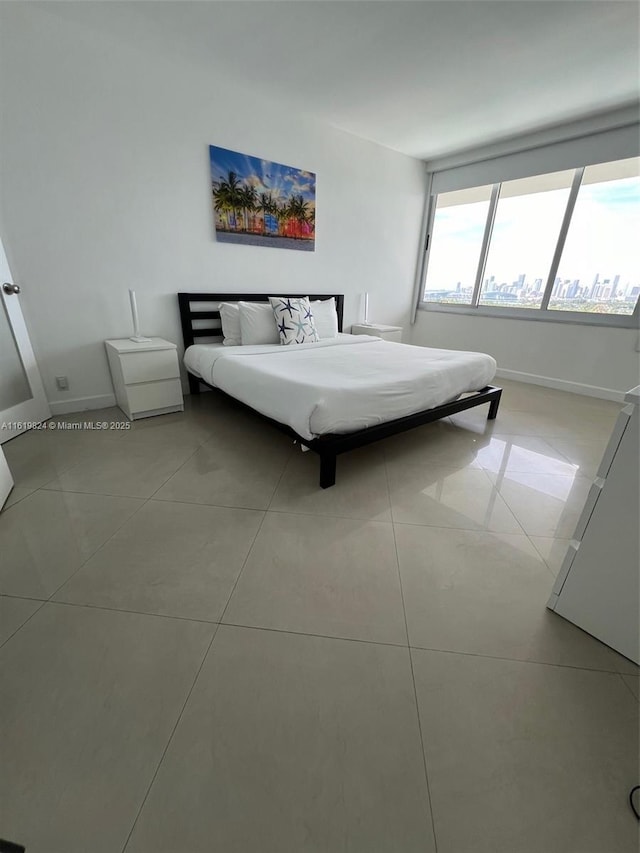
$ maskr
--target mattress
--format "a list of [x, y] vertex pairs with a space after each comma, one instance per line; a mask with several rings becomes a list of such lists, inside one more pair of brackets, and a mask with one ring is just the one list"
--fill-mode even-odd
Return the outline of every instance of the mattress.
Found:
[[348, 433], [438, 406], [468, 392], [481, 389], [493, 379], [497, 366], [495, 360], [487, 354], [420, 347], [385, 341], [372, 336], [340, 335], [336, 338], [295, 346], [265, 345], [228, 347], [221, 344], [192, 345], [185, 351], [184, 364], [190, 372], [265, 415], [289, 426], [302, 438], [311, 439], [330, 433]]

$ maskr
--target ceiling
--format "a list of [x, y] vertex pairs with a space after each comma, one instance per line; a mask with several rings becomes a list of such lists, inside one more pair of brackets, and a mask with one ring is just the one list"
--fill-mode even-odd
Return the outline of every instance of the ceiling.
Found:
[[639, 4], [614, 0], [410, 0], [314, 0], [199, 2], [46, 2], [46, 8], [138, 44], [208, 68], [216, 76], [232, 80], [291, 109], [304, 112], [341, 129], [412, 156], [429, 159], [628, 104], [639, 97]]

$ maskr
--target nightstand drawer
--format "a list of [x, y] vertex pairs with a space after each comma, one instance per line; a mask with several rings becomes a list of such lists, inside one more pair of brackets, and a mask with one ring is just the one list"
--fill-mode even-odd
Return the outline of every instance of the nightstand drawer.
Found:
[[127, 390], [127, 398], [130, 412], [133, 417], [140, 413], [177, 406], [182, 407], [183, 401], [181, 384], [179, 378], [154, 382], [142, 383], [134, 386], [130, 386]]
[[172, 349], [149, 351], [143, 351], [132, 353], [122, 353], [119, 358], [123, 376], [124, 384], [129, 385], [135, 383], [147, 382], [166, 379], [175, 379], [179, 377], [179, 369], [176, 349]]

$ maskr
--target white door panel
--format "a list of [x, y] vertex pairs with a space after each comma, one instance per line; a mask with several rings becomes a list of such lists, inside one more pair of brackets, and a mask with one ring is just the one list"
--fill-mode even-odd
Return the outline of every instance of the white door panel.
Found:
[[19, 287], [13, 282], [4, 250], [0, 240], [0, 444], [28, 429], [30, 424], [39, 423], [51, 416], [50, 411], [19, 302]]

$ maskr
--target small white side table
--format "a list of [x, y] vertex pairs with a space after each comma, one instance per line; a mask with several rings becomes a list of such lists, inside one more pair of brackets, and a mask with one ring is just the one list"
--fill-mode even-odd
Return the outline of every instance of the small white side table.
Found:
[[151, 338], [149, 342], [136, 343], [128, 339], [106, 340], [105, 344], [116, 397], [118, 405], [130, 420], [138, 419], [183, 410], [184, 406], [176, 345], [161, 338]]
[[402, 338], [403, 328], [399, 326], [388, 325], [376, 323], [374, 324], [356, 324], [351, 326], [351, 334], [358, 335], [371, 335], [376, 336], [388, 341], [401, 342]]

